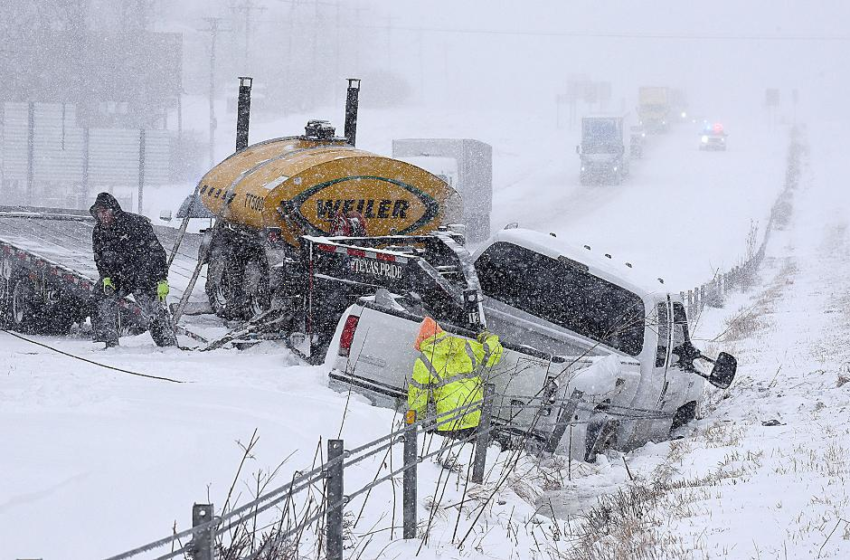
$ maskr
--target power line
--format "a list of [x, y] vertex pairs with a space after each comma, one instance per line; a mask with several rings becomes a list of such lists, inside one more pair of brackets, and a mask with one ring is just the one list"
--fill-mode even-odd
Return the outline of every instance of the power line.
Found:
[[214, 138], [217, 125], [215, 114], [215, 69], [216, 47], [217, 38], [219, 32], [230, 31], [218, 28], [222, 18], [214, 17], [205, 17], [204, 20], [209, 24], [209, 28], [200, 30], [202, 32], [209, 32], [211, 36], [210, 65], [209, 109], [210, 127], [209, 131], [210, 139], [210, 165], [215, 165], [215, 143]]
[[[392, 30], [414, 32], [479, 35], [535, 37], [556, 38], [619, 39], [652, 40], [665, 40], [686, 41], [690, 40], [707, 41], [759, 41], [780, 42], [784, 41], [795, 42], [850, 42], [850, 36], [834, 35], [771, 35], [675, 34], [653, 33], [630, 33], [624, 32], [608, 33], [561, 32], [522, 30], [475, 29], [469, 28], [447, 28], [404, 26], [391, 26]], [[384, 25], [353, 25], [355, 29], [372, 30], [387, 30], [390, 26]], [[264, 20], [263, 23], [274, 24], [277, 20]]]
[[[485, 35], [508, 36], [523, 36], [583, 38], [618, 39], [660, 40], [705, 40], [720, 41], [724, 40], [739, 41], [807, 41], [846, 42], [850, 41], [850, 36], [784, 35], [719, 35], [660, 34], [628, 33], [598, 33], [507, 30], [446, 28], [420, 27], [403, 27], [397, 26], [392, 29], [403, 31]], [[363, 26], [364, 29], [384, 29], [386, 26]]]
[[238, 12], [244, 12], [245, 20], [245, 54], [246, 72], [248, 68], [250, 43], [250, 35], [252, 24], [252, 19], [251, 15], [253, 11], [262, 12], [268, 8], [254, 5], [252, 0], [245, 0], [240, 4], [235, 6], [231, 9]]

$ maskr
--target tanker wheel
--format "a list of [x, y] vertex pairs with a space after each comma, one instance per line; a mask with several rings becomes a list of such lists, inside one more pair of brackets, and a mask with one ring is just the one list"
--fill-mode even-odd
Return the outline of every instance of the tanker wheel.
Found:
[[212, 250], [209, 260], [207, 278], [205, 289], [211, 306], [217, 315], [226, 319], [241, 319], [245, 313], [244, 296], [242, 279], [244, 266], [230, 250]]
[[271, 296], [269, 288], [268, 273], [268, 268], [265, 262], [256, 257], [248, 260], [244, 267], [242, 275], [242, 291], [245, 302], [245, 318], [250, 318], [255, 317], [263, 313], [269, 309], [271, 305]]

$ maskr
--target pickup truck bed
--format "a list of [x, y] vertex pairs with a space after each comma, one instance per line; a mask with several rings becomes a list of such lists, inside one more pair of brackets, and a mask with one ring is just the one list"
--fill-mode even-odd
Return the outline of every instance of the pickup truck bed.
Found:
[[[503, 442], [527, 437], [554, 452], [569, 453], [583, 460], [595, 442], [587, 442], [588, 427], [603, 419], [605, 405], [631, 402], [640, 380], [639, 364], [635, 359], [618, 357], [602, 348], [587, 344], [581, 351], [578, 341], [573, 345], [577, 352], [572, 355], [553, 356], [530, 347], [513, 344], [508, 336], [502, 339], [505, 350], [500, 364], [482, 374], [486, 381], [494, 384], [496, 397], [493, 406], [493, 422], [503, 425], [498, 434]], [[327, 358], [331, 366], [330, 376], [335, 386], [346, 389], [351, 385], [359, 388], [376, 404], [405, 410], [406, 406], [407, 385], [417, 353], [412, 346], [422, 318], [397, 306], [362, 301], [348, 309], [340, 322]], [[581, 405], [574, 418], [563, 418], [569, 397], [577, 390], [582, 394]], [[551, 441], [560, 421], [573, 424], [572, 436]], [[471, 337], [473, 333], [443, 323], [444, 329], [457, 335]], [[338, 344], [343, 340], [350, 340], [348, 352]]]

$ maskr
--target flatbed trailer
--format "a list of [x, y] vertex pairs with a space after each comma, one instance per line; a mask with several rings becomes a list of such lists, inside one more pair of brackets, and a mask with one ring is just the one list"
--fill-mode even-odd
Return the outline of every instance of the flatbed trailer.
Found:
[[[92, 251], [92, 232], [95, 221], [87, 211], [57, 208], [0, 206], [0, 323], [6, 328], [28, 333], [67, 334], [74, 323], [83, 323], [91, 313], [92, 294], [99, 279]], [[185, 289], [196, 265], [201, 235], [187, 234], [183, 239], [169, 271], [170, 299], [179, 298]], [[141, 310], [130, 297], [120, 300], [122, 327], [141, 327]], [[154, 226], [154, 231], [168, 253], [174, 245], [179, 232], [174, 228]], [[192, 301], [204, 302], [203, 290]]]

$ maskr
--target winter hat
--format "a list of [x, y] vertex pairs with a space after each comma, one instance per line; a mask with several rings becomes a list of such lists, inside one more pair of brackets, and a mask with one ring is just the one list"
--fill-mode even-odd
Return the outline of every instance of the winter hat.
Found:
[[116, 213], [121, 212], [122, 210], [117, 200], [110, 194], [106, 192], [102, 192], [98, 194], [94, 203], [90, 208], [90, 212], [93, 217], [96, 217], [96, 210], [101, 209], [109, 209]]
[[427, 339], [443, 332], [443, 330], [435, 320], [430, 317], [426, 317], [421, 324], [421, 326], [414, 344], [414, 348], [418, 351], [420, 350], [420, 346], [423, 341]]

